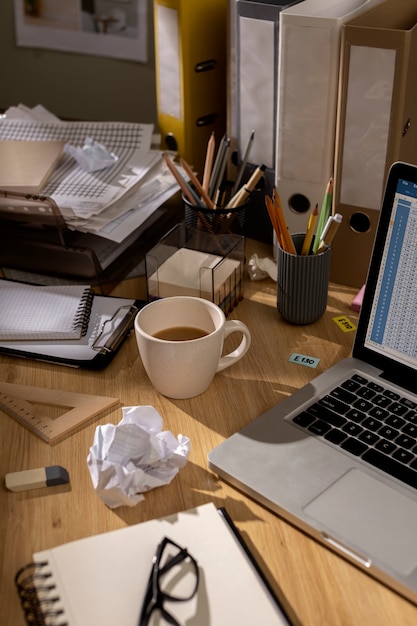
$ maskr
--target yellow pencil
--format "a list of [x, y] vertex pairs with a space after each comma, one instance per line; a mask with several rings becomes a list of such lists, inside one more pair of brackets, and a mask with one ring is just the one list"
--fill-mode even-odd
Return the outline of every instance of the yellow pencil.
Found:
[[274, 188], [273, 195], [273, 199], [274, 205], [277, 215], [280, 230], [283, 241], [285, 247], [283, 249], [292, 254], [297, 254], [293, 241], [288, 229], [285, 219], [280, 197], [276, 188]]
[[309, 220], [306, 234], [304, 239], [302, 249], [300, 254], [304, 256], [309, 254], [313, 237], [315, 232], [316, 227], [318, 218], [318, 205], [317, 203], [311, 214]]

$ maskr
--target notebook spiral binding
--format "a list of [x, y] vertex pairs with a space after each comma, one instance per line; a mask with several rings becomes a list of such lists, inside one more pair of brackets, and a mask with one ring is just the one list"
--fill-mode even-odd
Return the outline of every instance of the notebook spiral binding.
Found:
[[52, 575], [48, 568], [48, 561], [27, 564], [18, 570], [15, 577], [15, 583], [25, 618], [27, 624], [31, 626], [70, 626], [65, 619], [64, 611], [60, 605], [60, 598], [56, 593], [56, 586], [52, 580]]
[[81, 336], [85, 336], [87, 332], [88, 328], [93, 301], [94, 293], [92, 289], [88, 286], [83, 294], [80, 303], [79, 309], [74, 319], [73, 330], [81, 329]]

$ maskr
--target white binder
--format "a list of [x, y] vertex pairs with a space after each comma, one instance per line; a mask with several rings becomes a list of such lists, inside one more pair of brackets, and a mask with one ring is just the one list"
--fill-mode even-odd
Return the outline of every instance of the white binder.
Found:
[[[252, 130], [254, 131], [254, 139], [242, 180], [248, 180], [254, 168], [261, 164], [265, 165], [266, 192], [271, 195], [275, 180], [276, 148], [276, 113], [278, 72], [279, 20], [282, 10], [294, 4], [300, 0], [233, 0], [230, 4], [230, 39], [228, 89], [228, 132], [236, 152], [237, 166], [243, 155]], [[251, 204], [259, 204], [248, 212], [248, 236], [263, 240], [272, 237], [272, 228], [265, 208], [264, 193], [252, 197]], [[254, 216], [253, 224], [249, 221]]]
[[333, 176], [335, 143], [335, 133], [340, 57], [341, 28], [344, 23], [382, 2], [382, 0], [306, 0], [280, 13], [279, 83], [277, 113], [277, 153], [276, 180], [289, 229], [293, 232], [305, 232], [311, 209], [317, 204], [321, 205], [329, 178]]

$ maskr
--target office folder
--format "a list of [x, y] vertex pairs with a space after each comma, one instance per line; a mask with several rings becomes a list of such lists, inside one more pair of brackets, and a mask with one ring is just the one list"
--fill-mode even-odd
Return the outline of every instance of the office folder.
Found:
[[[261, 163], [266, 165], [264, 176], [266, 193], [271, 196], [275, 181], [276, 151], [276, 118], [278, 71], [279, 26], [281, 10], [294, 4], [299, 0], [266, 0], [261, 2], [252, 0], [233, 0], [230, 4], [229, 55], [230, 59], [228, 79], [228, 132], [233, 141], [237, 166], [242, 159], [251, 131], [254, 130], [254, 139], [242, 178], [247, 181], [255, 167]], [[247, 236], [263, 241], [272, 240], [272, 230], [265, 206], [264, 193], [253, 195], [250, 209], [247, 213]]]
[[343, 26], [342, 38], [341, 75], [338, 115], [334, 199], [335, 210], [344, 216], [332, 254], [331, 277], [334, 281], [359, 287], [365, 282], [385, 183], [389, 167], [396, 160], [417, 164], [417, 127], [414, 123], [417, 117], [417, 5], [406, 0], [388, 0]]
[[161, 149], [173, 149], [201, 174], [203, 170], [207, 145], [210, 135], [214, 131], [218, 143], [226, 128], [226, 60], [227, 0], [154, 0], [155, 53], [157, 93], [157, 117], [161, 138]]
[[306, 0], [283, 10], [280, 15], [279, 79], [277, 115], [277, 155], [276, 178], [288, 226], [291, 232], [305, 232], [311, 210], [317, 204], [321, 205], [327, 184], [334, 171], [335, 130], [337, 106], [340, 52], [341, 28], [343, 24], [377, 4], [383, 0]]

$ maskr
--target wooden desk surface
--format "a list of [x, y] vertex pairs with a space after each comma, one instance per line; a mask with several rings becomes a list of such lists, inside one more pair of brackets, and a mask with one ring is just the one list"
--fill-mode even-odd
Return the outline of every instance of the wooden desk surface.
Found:
[[[217, 375], [209, 390], [200, 397], [181, 401], [167, 399], [156, 393], [150, 385], [139, 358], [134, 335], [130, 337], [107, 369], [97, 373], [0, 356], [0, 381], [118, 397], [123, 405], [153, 405], [163, 417], [164, 429], [190, 436], [192, 446], [189, 461], [170, 485], [148, 492], [141, 503], [132, 508], [108, 509], [94, 492], [86, 462], [97, 424], [118, 423], [121, 418], [120, 407], [99, 417], [55, 446], [50, 446], [0, 411], [0, 567], [0, 625], [23, 626], [24, 621], [13, 579], [18, 568], [30, 560], [34, 552], [66, 542], [166, 515], [212, 501], [218, 506], [225, 506], [244, 536], [295, 624], [312, 626], [417, 624], [417, 607], [407, 601], [217, 478], [207, 467], [207, 453], [213, 447], [340, 359], [350, 355], [354, 333], [343, 333], [331, 318], [342, 313], [355, 322], [358, 316], [349, 308], [355, 289], [331, 284], [326, 314], [315, 324], [303, 327], [290, 326], [280, 319], [275, 307], [275, 282], [269, 280], [246, 283], [244, 299], [229, 317], [243, 320], [251, 330], [253, 341], [250, 351], [239, 363]], [[4, 486], [4, 475], [8, 472], [57, 464], [63, 465], [70, 473], [71, 485], [16, 493], [8, 492]], [[320, 358], [319, 366], [315, 369], [288, 363], [293, 351]], [[118, 287], [114, 294], [143, 297], [143, 282], [131, 280]], [[255, 248], [261, 256], [271, 255], [270, 247], [247, 241], [247, 258]]]

